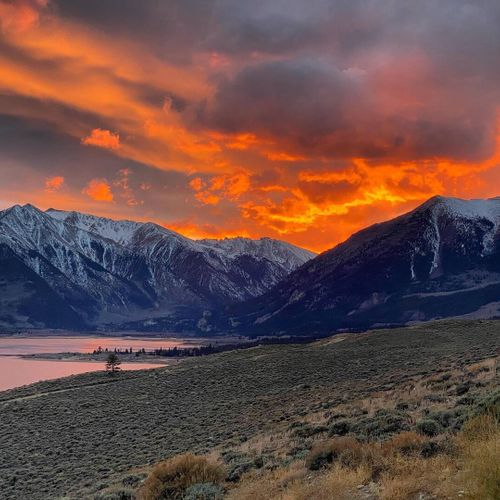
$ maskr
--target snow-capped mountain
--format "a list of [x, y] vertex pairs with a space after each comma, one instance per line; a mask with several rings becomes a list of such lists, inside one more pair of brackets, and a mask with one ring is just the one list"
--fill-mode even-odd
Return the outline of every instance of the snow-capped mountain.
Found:
[[30, 205], [12, 207], [0, 213], [0, 325], [7, 327], [38, 327], [93, 328], [109, 325], [156, 329], [204, 329], [207, 311], [260, 295], [275, 285], [292, 271], [314, 256], [311, 252], [271, 239], [252, 240], [243, 238], [195, 241], [155, 224], [113, 220], [75, 212], [67, 212], [50, 209], [44, 212]]
[[304, 335], [346, 328], [352, 329], [412, 322], [453, 316], [486, 317], [500, 317], [500, 198], [468, 201], [454, 198], [434, 197], [411, 212], [384, 223], [374, 225], [355, 234], [345, 242], [313, 259], [290, 275], [274, 288], [262, 296], [231, 308], [225, 316], [210, 318], [220, 328], [229, 330], [233, 328], [253, 334], [284, 332]]

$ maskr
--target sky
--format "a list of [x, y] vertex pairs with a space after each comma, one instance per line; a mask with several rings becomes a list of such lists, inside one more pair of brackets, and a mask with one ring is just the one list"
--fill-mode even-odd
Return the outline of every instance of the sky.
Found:
[[246, 236], [279, 238], [318, 252], [328, 249], [362, 228], [408, 211], [436, 194], [469, 198], [500, 196], [500, 140], [498, 127], [500, 96], [500, 2], [496, 0], [281, 0], [167, 0], [0, 0], [0, 210], [16, 203], [88, 212], [103, 216], [156, 222], [193, 238]]

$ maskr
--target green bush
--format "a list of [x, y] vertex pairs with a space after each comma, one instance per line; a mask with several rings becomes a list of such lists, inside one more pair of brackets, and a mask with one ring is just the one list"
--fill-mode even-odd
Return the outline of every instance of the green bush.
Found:
[[457, 386], [455, 390], [456, 395], [461, 396], [465, 394], [469, 391], [470, 387], [470, 384], [468, 383], [464, 383], [457, 385]]
[[491, 414], [500, 424], [500, 389], [496, 389], [477, 400], [475, 406], [473, 410], [473, 416], [477, 416], [485, 414]]
[[343, 436], [349, 433], [352, 427], [352, 425], [351, 421], [347, 419], [342, 419], [344, 420], [339, 420], [335, 422], [330, 426], [329, 433], [330, 436], [338, 435], [339, 436]]
[[381, 439], [400, 432], [410, 430], [409, 419], [408, 414], [401, 412], [386, 410], [378, 410], [374, 416], [361, 419], [352, 426], [351, 431], [361, 438], [364, 439]]
[[224, 490], [222, 486], [217, 484], [211, 483], [198, 483], [191, 486], [186, 490], [185, 495], [183, 500], [218, 500], [223, 498], [224, 494]]
[[416, 423], [416, 427], [417, 431], [421, 434], [432, 437], [437, 435], [441, 433], [443, 429], [441, 425], [436, 421], [432, 419], [428, 418], [427, 419], [423, 419]]

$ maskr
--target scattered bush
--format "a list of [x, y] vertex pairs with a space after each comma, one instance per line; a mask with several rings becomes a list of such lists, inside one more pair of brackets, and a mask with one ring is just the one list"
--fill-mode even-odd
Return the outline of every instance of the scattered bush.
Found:
[[338, 435], [339, 436], [343, 436], [350, 432], [352, 425], [351, 421], [347, 419], [343, 419], [335, 422], [330, 426], [329, 433], [330, 436]]
[[235, 482], [239, 481], [242, 475], [250, 470], [251, 468], [256, 467], [255, 459], [247, 454], [233, 451], [230, 451], [222, 454], [224, 462], [228, 465], [228, 470], [227, 474], [226, 479], [231, 482]]
[[188, 488], [193, 485], [200, 483], [211, 483], [218, 484], [224, 479], [224, 471], [220, 465], [209, 461], [207, 458], [190, 454], [184, 454], [172, 458], [164, 462], [157, 464], [148, 477], [145, 482], [139, 493], [140, 500], [179, 500], [183, 499]]
[[423, 458], [430, 458], [434, 456], [435, 456], [442, 451], [442, 449], [440, 445], [435, 441], [434, 441], [429, 440], [424, 442], [420, 453]]
[[307, 438], [323, 432], [325, 432], [329, 429], [326, 426], [320, 425], [315, 426], [310, 424], [301, 424], [301, 426], [295, 428], [292, 433], [295, 436], [302, 438]]
[[337, 461], [343, 465], [353, 467], [360, 464], [363, 458], [363, 446], [356, 439], [347, 437], [341, 437], [315, 444], [306, 459], [306, 465], [309, 470], [318, 470], [326, 465]]
[[419, 433], [428, 436], [432, 437], [437, 435], [441, 433], [443, 429], [439, 423], [432, 419], [427, 418], [421, 420], [416, 424], [416, 428]]
[[468, 383], [464, 383], [457, 385], [457, 386], [455, 390], [456, 395], [461, 396], [465, 394], [469, 391], [470, 387], [470, 384]]
[[386, 437], [388, 435], [395, 434], [406, 430], [410, 430], [408, 415], [406, 413], [387, 410], [382, 409], [377, 411], [374, 416], [361, 419], [352, 426], [351, 431], [359, 437], [363, 439], [378, 439]]
[[224, 488], [220, 485], [212, 483], [198, 483], [193, 485], [186, 489], [185, 495], [183, 500], [218, 500], [223, 498], [224, 494]]
[[474, 416], [475, 415], [489, 414], [495, 418], [498, 423], [500, 423], [500, 389], [498, 389], [475, 401], [475, 406], [473, 412]]
[[145, 477], [145, 475], [131, 474], [129, 474], [122, 479], [122, 483], [124, 486], [133, 487], [137, 487], [140, 483]]
[[136, 495], [134, 489], [124, 488], [115, 488], [99, 493], [94, 496], [94, 500], [136, 500]]

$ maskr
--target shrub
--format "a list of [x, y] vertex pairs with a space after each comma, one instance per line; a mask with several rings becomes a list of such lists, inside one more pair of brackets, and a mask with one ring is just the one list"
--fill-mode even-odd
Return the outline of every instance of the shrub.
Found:
[[442, 451], [442, 449], [440, 445], [435, 441], [434, 441], [429, 440], [424, 442], [420, 453], [423, 458], [430, 458], [434, 456], [435, 456]]
[[464, 383], [457, 385], [457, 386], [455, 390], [456, 395], [461, 396], [465, 394], [469, 391], [470, 387], [470, 384], [468, 383]]
[[363, 458], [363, 447], [355, 438], [341, 437], [315, 444], [306, 459], [306, 465], [309, 470], [317, 470], [333, 462], [338, 462], [345, 466], [354, 467], [360, 464]]
[[212, 483], [198, 483], [191, 486], [187, 489], [185, 493], [184, 500], [218, 500], [223, 498], [224, 494], [224, 488], [220, 485]]
[[379, 410], [374, 416], [364, 418], [359, 421], [351, 428], [351, 432], [355, 432], [358, 436], [371, 439], [376, 438], [382, 438], [390, 434], [393, 434], [410, 429], [408, 422], [408, 415], [402, 412], [397, 412], [386, 410]]
[[111, 489], [104, 492], [99, 493], [94, 496], [94, 500], [135, 500], [136, 496], [134, 490], [127, 488], [118, 488], [114, 489]]
[[226, 479], [231, 482], [236, 482], [240, 480], [241, 476], [252, 468], [256, 467], [255, 460], [247, 454], [234, 451], [230, 451], [223, 453], [223, 459], [226, 464], [228, 464], [228, 471]]
[[236, 482], [240, 480], [243, 474], [249, 471], [254, 465], [254, 463], [249, 461], [245, 461], [243, 462], [237, 462], [232, 464], [227, 475], [227, 480], [231, 482]]
[[426, 442], [425, 438], [413, 431], [405, 431], [395, 435], [383, 445], [384, 450], [389, 453], [392, 452], [400, 453], [405, 455], [420, 454]]
[[172, 458], [164, 462], [157, 464], [148, 477], [145, 482], [139, 493], [139, 499], [144, 500], [179, 500], [184, 498], [186, 491], [189, 487], [198, 483], [220, 483], [224, 477], [224, 472], [221, 466], [208, 460], [207, 458], [190, 454], [184, 454]]
[[428, 414], [428, 418], [437, 422], [444, 428], [449, 428], [452, 430], [458, 430], [463, 422], [463, 415], [465, 411], [462, 407], [454, 410], [445, 410], [432, 412]]
[[498, 389], [477, 400], [475, 407], [473, 411], [474, 415], [489, 414], [495, 418], [498, 423], [500, 423], [500, 389]]
[[145, 477], [145, 475], [131, 474], [129, 474], [122, 479], [122, 483], [124, 486], [133, 487], [137, 487]]
[[442, 428], [440, 424], [434, 420], [429, 418], [419, 420], [416, 425], [417, 431], [421, 434], [432, 437], [437, 435], [442, 432]]
[[351, 421], [347, 419], [343, 419], [335, 422], [330, 426], [329, 433], [330, 436], [338, 435], [339, 436], [343, 436], [350, 432], [352, 425]]
[[293, 431], [293, 435], [301, 438], [305, 438], [310, 437], [328, 430], [327, 427], [321, 425], [315, 426], [308, 424], [303, 424], [297, 427]]

